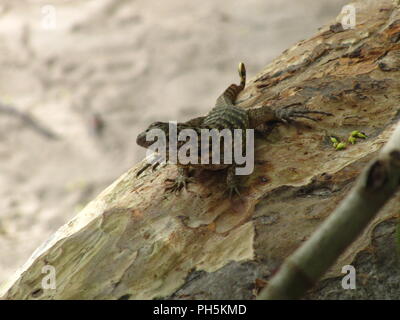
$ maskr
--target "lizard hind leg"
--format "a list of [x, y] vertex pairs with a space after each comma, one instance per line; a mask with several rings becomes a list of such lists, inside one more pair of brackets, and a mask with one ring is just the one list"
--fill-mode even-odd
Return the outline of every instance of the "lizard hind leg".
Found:
[[314, 121], [318, 121], [320, 120], [309, 115], [311, 115], [315, 114], [316, 115], [320, 115], [333, 116], [333, 114], [327, 112], [316, 110], [310, 110], [304, 107], [299, 103], [295, 103], [281, 108], [275, 111], [276, 118], [281, 121], [287, 123], [292, 121], [297, 118], [303, 118], [308, 119]]

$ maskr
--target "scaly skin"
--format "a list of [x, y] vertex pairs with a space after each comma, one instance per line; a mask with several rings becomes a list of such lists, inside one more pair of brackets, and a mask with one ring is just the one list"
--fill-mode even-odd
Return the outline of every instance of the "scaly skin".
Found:
[[[196, 131], [200, 138], [200, 129], [216, 129], [220, 130], [227, 129], [231, 130], [238, 129], [243, 129], [242, 141], [242, 145], [245, 146], [245, 129], [254, 129], [262, 124], [274, 121], [281, 121], [286, 123], [297, 118], [304, 118], [315, 121], [319, 121], [309, 115], [311, 114], [332, 115], [326, 112], [307, 110], [299, 104], [292, 104], [273, 111], [269, 106], [263, 106], [250, 109], [245, 109], [235, 106], [235, 101], [239, 93], [244, 89], [246, 80], [246, 72], [244, 64], [240, 62], [239, 67], [239, 75], [241, 80], [239, 85], [232, 84], [218, 97], [215, 107], [204, 117], [200, 117], [192, 119], [186, 122], [177, 124], [177, 131], [178, 135], [181, 130], [190, 128]], [[221, 164], [211, 164], [211, 160], [212, 152], [210, 152], [210, 164], [184, 164], [178, 163], [178, 176], [175, 180], [167, 179], [174, 183], [167, 189], [171, 191], [179, 191], [182, 187], [186, 187], [187, 183], [192, 181], [193, 179], [189, 177], [189, 169], [192, 168], [204, 170], [220, 170], [227, 169], [227, 176], [226, 183], [229, 196], [236, 192], [240, 196], [238, 189], [238, 183], [235, 171], [236, 163], [229, 164], [225, 164], [221, 158]], [[155, 122], [150, 125], [147, 130], [139, 134], [137, 138], [137, 145], [147, 148], [154, 143], [151, 141], [146, 141], [146, 133], [153, 129], [161, 129], [165, 134], [167, 138], [167, 150], [169, 140], [168, 136], [169, 130], [169, 122]], [[177, 147], [178, 148], [186, 142], [181, 142]], [[199, 146], [199, 159], [201, 152]]]

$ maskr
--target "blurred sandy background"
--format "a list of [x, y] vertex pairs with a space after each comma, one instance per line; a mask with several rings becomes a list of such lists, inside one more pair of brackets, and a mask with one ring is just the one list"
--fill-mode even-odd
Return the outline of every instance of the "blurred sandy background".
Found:
[[[145, 153], [135, 145], [136, 134], [154, 120], [183, 120], [206, 113], [213, 105], [216, 98], [232, 81], [237, 81], [236, 66], [239, 61], [245, 61], [250, 78], [284, 50], [299, 40], [309, 37], [338, 14], [348, 0], [163, 0], [71, 0], [67, 1], [1, 0], [0, 6], [0, 283], [24, 263], [35, 248], [72, 217], [92, 198], [121, 174], [141, 159]], [[28, 123], [21, 115], [29, 115]]]

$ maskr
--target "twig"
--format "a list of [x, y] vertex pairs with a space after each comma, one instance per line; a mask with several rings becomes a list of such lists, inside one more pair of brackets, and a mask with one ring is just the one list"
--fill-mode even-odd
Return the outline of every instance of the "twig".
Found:
[[347, 196], [314, 234], [297, 250], [285, 260], [277, 274], [272, 278], [268, 286], [259, 293], [258, 299], [297, 299], [304, 295], [317, 281], [333, 264], [339, 256], [358, 236], [384, 205], [394, 194], [398, 188], [400, 180], [400, 126], [399, 122], [393, 134], [376, 159], [370, 163], [357, 180], [355, 185]]
[[53, 132], [42, 125], [36, 120], [31, 116], [18, 110], [14, 107], [9, 105], [1, 104], [0, 102], [0, 112], [3, 113], [16, 117], [23, 121], [23, 122], [34, 130], [47, 138], [54, 139], [58, 139], [58, 136]]

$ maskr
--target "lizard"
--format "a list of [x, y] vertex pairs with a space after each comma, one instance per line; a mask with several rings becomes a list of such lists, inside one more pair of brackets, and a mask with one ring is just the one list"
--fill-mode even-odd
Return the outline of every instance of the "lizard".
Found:
[[[303, 118], [315, 121], [319, 120], [310, 116], [310, 114], [317, 114], [331, 116], [332, 114], [327, 112], [310, 110], [304, 107], [298, 107], [301, 103], [294, 103], [274, 110], [270, 106], [264, 105], [247, 109], [242, 108], [235, 105], [236, 98], [245, 87], [246, 81], [246, 71], [244, 63], [240, 63], [238, 69], [240, 80], [239, 85], [235, 84], [231, 84], [217, 99], [215, 105], [206, 116], [198, 117], [185, 122], [180, 122], [176, 124], [177, 135], [184, 129], [192, 129], [200, 136], [200, 129], [215, 129], [220, 130], [227, 129], [232, 131], [235, 129], [243, 129], [242, 141], [245, 142], [245, 129], [255, 129], [261, 125], [268, 123], [279, 121], [288, 123], [297, 118]], [[236, 163], [226, 164], [222, 161], [218, 164], [207, 164], [201, 163], [195, 164], [191, 163], [187, 164], [177, 162], [178, 174], [175, 180], [171, 179], [166, 180], [173, 183], [167, 190], [174, 191], [178, 191], [185, 187], [186, 190], [187, 183], [195, 181], [189, 175], [190, 168], [205, 170], [227, 170], [226, 185], [230, 197], [235, 193], [240, 196], [238, 185], [238, 180], [235, 174]], [[140, 146], [148, 148], [155, 142], [146, 140], [146, 136], [152, 129], [159, 129], [163, 131], [166, 137], [166, 145], [169, 146], [169, 122], [154, 122], [144, 131], [137, 136], [136, 143]], [[138, 172], [137, 177], [147, 168], [152, 165], [148, 164], [147, 166]], [[178, 142], [177, 149], [182, 146], [183, 142]], [[209, 155], [211, 160], [212, 151]], [[153, 169], [158, 165], [156, 164]]]

